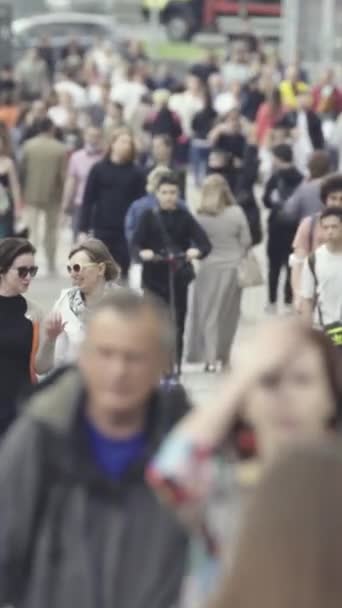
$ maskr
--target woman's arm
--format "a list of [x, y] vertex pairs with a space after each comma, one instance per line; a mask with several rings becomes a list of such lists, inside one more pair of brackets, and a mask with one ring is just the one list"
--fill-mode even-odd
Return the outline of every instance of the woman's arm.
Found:
[[[41, 335], [39, 343], [39, 348], [36, 357], [36, 362], [35, 364], [37, 375], [43, 375], [51, 371], [56, 365], [55, 358], [56, 346], [57, 340], [61, 339], [65, 334], [64, 330], [65, 326], [65, 323], [58, 309], [58, 302], [51, 313], [47, 317], [41, 326]], [[65, 350], [67, 350], [67, 344], [65, 344]]]
[[200, 253], [200, 259], [204, 258], [212, 251], [212, 246], [206, 232], [195, 218], [187, 211], [190, 218], [190, 237], [192, 244], [196, 246]]
[[9, 159], [9, 171], [8, 171], [10, 187], [16, 216], [20, 216], [22, 209], [22, 195], [19, 180], [15, 166], [13, 161]]

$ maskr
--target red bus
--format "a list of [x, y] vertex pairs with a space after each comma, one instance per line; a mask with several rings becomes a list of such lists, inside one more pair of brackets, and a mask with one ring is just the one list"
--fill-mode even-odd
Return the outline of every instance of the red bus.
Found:
[[176, 41], [189, 39], [197, 32], [208, 29], [220, 31], [224, 33], [233, 35], [238, 32], [241, 24], [241, 17], [247, 16], [252, 18], [258, 34], [267, 38], [278, 38], [280, 33], [281, 0], [264, 0], [260, 1], [238, 0], [233, 1], [227, 0], [143, 0], [145, 14], [152, 8], [159, 11], [161, 22], [166, 26], [169, 38]]

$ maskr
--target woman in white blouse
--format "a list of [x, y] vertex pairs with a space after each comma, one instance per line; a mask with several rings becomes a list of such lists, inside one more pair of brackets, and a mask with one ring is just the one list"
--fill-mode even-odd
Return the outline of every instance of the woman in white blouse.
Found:
[[83, 338], [85, 317], [87, 313], [104, 295], [107, 291], [116, 287], [115, 283], [120, 275], [119, 267], [110, 254], [106, 246], [99, 239], [88, 239], [70, 251], [67, 268], [72, 281], [72, 287], [62, 291], [50, 314], [45, 321], [44, 334], [39, 354], [39, 358], [44, 368], [43, 373], [47, 373], [53, 368], [58, 366], [72, 363], [77, 357], [79, 346]]

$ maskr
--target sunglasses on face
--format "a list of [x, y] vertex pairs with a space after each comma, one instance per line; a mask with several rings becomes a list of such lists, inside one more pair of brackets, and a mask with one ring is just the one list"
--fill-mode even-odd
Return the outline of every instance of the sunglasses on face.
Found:
[[94, 263], [90, 263], [84, 264], [83, 265], [75, 263], [76, 264], [71, 265], [67, 265], [67, 270], [70, 275], [73, 271], [73, 273], [77, 274], [81, 272], [85, 269], [89, 267], [95, 266], [98, 264]]
[[29, 266], [31, 267], [25, 266], [21, 266], [13, 269], [17, 271], [19, 278], [23, 279], [27, 278], [29, 274], [31, 278], [34, 278], [37, 274], [38, 270], [38, 266]]

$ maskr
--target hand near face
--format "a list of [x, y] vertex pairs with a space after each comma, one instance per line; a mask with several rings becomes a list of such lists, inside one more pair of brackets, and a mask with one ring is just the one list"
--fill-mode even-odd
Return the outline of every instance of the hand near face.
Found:
[[251, 382], [257, 381], [266, 374], [273, 371], [281, 371], [287, 364], [295, 354], [298, 346], [299, 334], [302, 326], [297, 319], [276, 319], [261, 325], [254, 333], [253, 337], [241, 346], [235, 361], [234, 368], [238, 370], [239, 375], [242, 374]]

